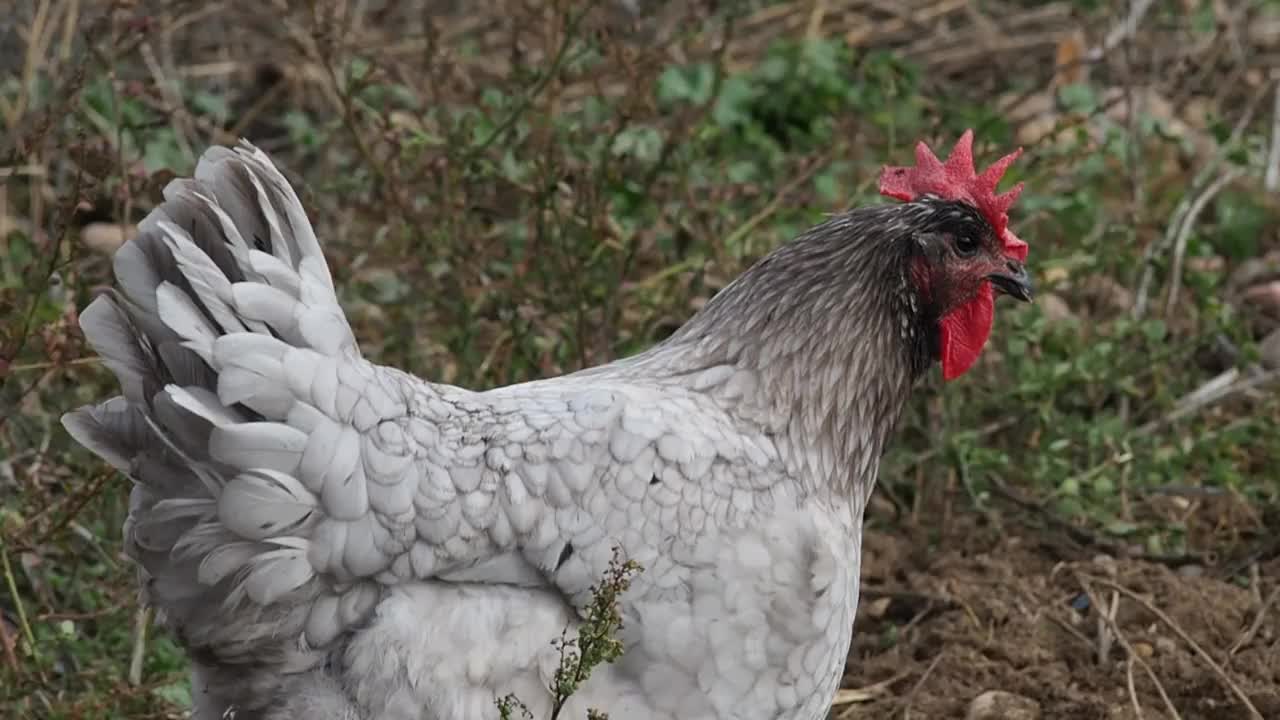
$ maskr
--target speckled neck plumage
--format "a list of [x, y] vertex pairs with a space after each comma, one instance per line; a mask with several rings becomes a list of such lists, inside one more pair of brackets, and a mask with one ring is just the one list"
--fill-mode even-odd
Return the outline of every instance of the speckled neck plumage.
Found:
[[865, 497], [870, 492], [879, 458], [910, 395], [911, 385], [936, 359], [936, 318], [909, 281], [907, 269], [915, 251], [913, 207], [901, 205], [864, 208], [838, 215], [768, 255], [714, 297], [694, 318], [647, 354], [650, 370], [654, 361], [668, 363], [673, 374], [692, 372], [726, 364], [754, 374], [755, 393], [726, 393], [740, 414], [772, 424], [768, 431], [783, 436], [794, 453], [805, 455], [804, 475], [829, 488]]

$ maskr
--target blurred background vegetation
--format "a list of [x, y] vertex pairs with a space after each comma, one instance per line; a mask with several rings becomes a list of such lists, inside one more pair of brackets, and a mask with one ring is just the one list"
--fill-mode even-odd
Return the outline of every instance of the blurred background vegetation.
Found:
[[975, 129], [980, 164], [1020, 144], [1027, 150], [1005, 182], [1027, 182], [1013, 225], [1028, 243], [1040, 298], [1030, 308], [1001, 303], [990, 348], [973, 372], [946, 387], [931, 373], [903, 423], [868, 519], [864, 604], [836, 717], [1280, 717], [1280, 431], [1280, 201], [1280, 3], [1244, 0], [907, 0], [696, 1], [620, 0], [334, 0], [330, 2], [227, 0], [19, 0], [0, 25], [0, 708], [24, 718], [180, 718], [189, 701], [181, 653], [136, 605], [134, 575], [118, 551], [128, 483], [72, 444], [57, 422], [62, 411], [116, 391], [77, 329], [76, 312], [110, 282], [110, 257], [174, 175], [187, 175], [206, 146], [247, 137], [279, 162], [308, 206], [367, 356], [432, 379], [482, 388], [552, 375], [630, 354], [666, 336], [754, 259], [835, 211], [875, 201], [879, 165], [907, 163], [918, 138], [947, 149], [965, 128]]

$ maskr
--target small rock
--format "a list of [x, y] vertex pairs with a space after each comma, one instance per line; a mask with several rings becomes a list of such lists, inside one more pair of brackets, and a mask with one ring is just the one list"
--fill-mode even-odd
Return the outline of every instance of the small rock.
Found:
[[1249, 286], [1240, 296], [1244, 303], [1254, 306], [1259, 310], [1273, 315], [1280, 312], [1280, 280], [1273, 280]]
[[1068, 281], [1071, 276], [1070, 270], [1062, 266], [1053, 266], [1043, 270], [1039, 273], [1043, 281], [1047, 285], [1054, 285]]
[[1177, 574], [1182, 577], [1191, 578], [1203, 577], [1204, 573], [1204, 567], [1198, 564], [1189, 564], [1178, 567]]
[[887, 611], [892, 601], [891, 597], [881, 597], [867, 604], [867, 617], [879, 619], [883, 617]]
[[1117, 571], [1115, 558], [1105, 553], [1098, 553], [1092, 559], [1092, 563], [1097, 566], [1101, 570], [1110, 576], [1114, 577]]
[[[1126, 702], [1112, 706], [1106, 711], [1105, 720], [1143, 720], [1149, 715], [1136, 713], [1131, 703], [1127, 701]], [[1163, 714], [1159, 717], [1163, 718]]]
[[[1213, 102], [1209, 98], [1201, 97], [1195, 97], [1186, 99], [1182, 106], [1181, 115], [1191, 127], [1203, 131], [1208, 131], [1218, 114]], [[1196, 10], [1195, 6], [1191, 6], [1188, 11]]]
[[1260, 344], [1259, 349], [1261, 362], [1264, 367], [1271, 370], [1280, 368], [1280, 327], [1269, 333]]
[[353, 304], [351, 314], [357, 316], [361, 322], [378, 323], [382, 323], [386, 321], [386, 314], [382, 307], [371, 303], [361, 303], [358, 305]]
[[1227, 284], [1227, 293], [1232, 294], [1242, 292], [1245, 288], [1280, 277], [1280, 253], [1273, 251], [1260, 257], [1247, 259], [1240, 263], [1230, 274]]
[[1186, 267], [1190, 270], [1203, 273], [1213, 273], [1220, 272], [1226, 267], [1226, 260], [1220, 256], [1213, 255], [1209, 256], [1201, 256], [1191, 257], [1186, 259]]
[[1143, 658], [1151, 658], [1154, 654], [1154, 650], [1153, 646], [1145, 642], [1136, 642], [1132, 644], [1134, 652], [1139, 656]]
[[125, 242], [137, 234], [137, 227], [131, 225], [124, 227], [118, 224], [103, 222], [95, 222], [85, 225], [80, 232], [82, 243], [90, 249], [111, 257]]
[[1041, 707], [1034, 699], [1004, 691], [990, 690], [984, 692], [973, 699], [966, 714], [966, 720], [1038, 720], [1041, 715]]
[[1134, 303], [1134, 297], [1133, 292], [1110, 277], [1101, 274], [1089, 276], [1082, 284], [1081, 288], [1085, 296], [1098, 307], [1118, 311], [1128, 312]]
[[1046, 319], [1053, 323], [1061, 323], [1074, 322], [1078, 319], [1065, 300], [1057, 294], [1047, 293], [1040, 296], [1037, 300], [1037, 306]]

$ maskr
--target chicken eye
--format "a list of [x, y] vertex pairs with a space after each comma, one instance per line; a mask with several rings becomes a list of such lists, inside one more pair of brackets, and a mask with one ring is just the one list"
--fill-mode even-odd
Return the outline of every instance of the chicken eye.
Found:
[[976, 239], [969, 235], [957, 235], [953, 237], [953, 245], [958, 255], [964, 257], [971, 256], [977, 252], [979, 245]]

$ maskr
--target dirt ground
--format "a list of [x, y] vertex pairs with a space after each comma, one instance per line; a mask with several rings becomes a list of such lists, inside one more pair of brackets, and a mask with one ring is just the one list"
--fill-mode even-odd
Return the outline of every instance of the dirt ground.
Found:
[[[1078, 545], [1068, 548], [1042, 529], [991, 524], [972, 516], [942, 530], [881, 532], [869, 531], [864, 544], [863, 595], [844, 685], [832, 718], [959, 718], [1155, 720], [1251, 718], [1244, 697], [1264, 719], [1280, 718], [1280, 563], [1276, 543], [1263, 539], [1230, 558], [1213, 558], [1211, 566], [1115, 558]], [[1111, 607], [1112, 622], [1102, 620], [1101, 607]], [[977, 699], [989, 690], [1012, 693]]]

